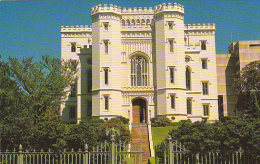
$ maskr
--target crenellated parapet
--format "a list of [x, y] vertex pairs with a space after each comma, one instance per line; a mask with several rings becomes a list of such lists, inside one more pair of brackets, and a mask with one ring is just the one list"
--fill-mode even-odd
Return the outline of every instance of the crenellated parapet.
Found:
[[184, 30], [185, 34], [185, 35], [190, 36], [195, 35], [193, 36], [202, 35], [215, 35], [215, 26], [214, 22], [213, 24], [207, 23], [209, 24], [202, 23], [204, 24], [197, 23], [199, 24], [188, 24], [187, 27], [186, 25]]
[[199, 24], [191, 24], [193, 25], [189, 24], [187, 25], [185, 29], [188, 30], [205, 30], [203, 29], [208, 30], [206, 29], [211, 30], [215, 30], [215, 24], [213, 23], [214, 24], [207, 23], [209, 24], [202, 23], [204, 24], [197, 23]]
[[91, 25], [89, 28], [88, 25], [83, 26], [83, 25], [78, 26], [78, 25], [74, 26], [61, 26], [61, 32], [92, 32], [92, 30]]
[[92, 29], [90, 25], [90, 27], [87, 25], [83, 26], [83, 25], [78, 26], [79, 25], [75, 26], [61, 26], [61, 37], [64, 38], [89, 38], [88, 41], [89, 42], [91, 42], [92, 34]]
[[112, 13], [121, 14], [121, 7], [116, 5], [110, 4], [111, 5], [104, 4], [103, 6], [100, 4], [96, 6], [91, 8], [91, 15], [93, 15], [99, 13], [108, 13], [108, 12]]
[[164, 4], [161, 4], [157, 6], [154, 7], [154, 14], [157, 14], [163, 12], [167, 11], [165, 12], [173, 11], [178, 12], [184, 14], [184, 6], [176, 3], [172, 4], [172, 3], [165, 4], [167, 3], [162, 3]]
[[137, 7], [139, 8], [135, 7], [133, 8], [129, 7], [128, 10], [125, 6], [122, 11], [122, 14], [129, 14], [129, 13], [133, 14], [137, 13], [135, 14], [154, 14], [154, 11], [152, 7], [146, 8], [148, 7], [141, 8], [143, 7]]

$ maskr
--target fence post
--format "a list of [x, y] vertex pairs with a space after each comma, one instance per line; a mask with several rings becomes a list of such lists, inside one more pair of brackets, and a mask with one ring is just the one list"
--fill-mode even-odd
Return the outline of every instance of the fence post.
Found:
[[196, 163], [197, 164], [199, 163], [199, 153], [196, 153], [196, 159], [195, 157]]
[[22, 149], [22, 145], [20, 143], [19, 148], [19, 155], [18, 159], [19, 163], [18, 161], [19, 164], [23, 164], [23, 156], [22, 152], [23, 154]]
[[169, 162], [167, 163], [172, 164], [173, 164], [173, 154], [172, 156], [173, 152], [172, 140], [171, 136], [168, 136], [167, 140], [168, 138], [168, 147], [169, 145], [168, 150], [168, 156]]
[[112, 137], [111, 140], [112, 141], [111, 146], [111, 164], [115, 164], [115, 159], [116, 155], [115, 148], [115, 139], [113, 134], [110, 136]]
[[85, 158], [83, 158], [83, 164], [88, 164], [89, 156], [88, 150], [88, 146], [89, 145], [85, 144]]

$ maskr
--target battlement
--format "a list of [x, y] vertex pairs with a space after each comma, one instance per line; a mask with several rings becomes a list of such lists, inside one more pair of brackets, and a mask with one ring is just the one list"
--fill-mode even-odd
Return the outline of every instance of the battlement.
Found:
[[111, 12], [119, 14], [129, 13], [133, 14], [134, 13], [141, 14], [139, 13], [145, 14], [143, 13], [154, 14], [159, 13], [165, 11], [177, 11], [184, 14], [184, 6], [176, 3], [172, 4], [172, 3], [165, 4], [167, 3], [164, 3], [154, 7], [154, 11], [152, 7], [143, 7], [145, 8], [139, 7], [138, 8], [136, 7], [133, 8], [129, 7], [128, 10], [125, 6], [122, 10], [120, 6], [119, 6], [111, 4], [110, 5], [104, 4], [103, 6], [100, 4], [96, 6], [91, 8], [91, 15], [93, 15], [97, 13], [107, 12]]
[[96, 6], [91, 8], [91, 15], [93, 15], [100, 12], [111, 12], [119, 14], [121, 14], [121, 7], [116, 5], [110, 4], [109, 6], [106, 4], [103, 5], [103, 6], [100, 4]]
[[77, 24], [75, 27], [73, 26], [68, 27], [70, 26], [61, 26], [61, 32], [92, 32], [92, 30], [91, 25], [89, 28], [88, 25], [83, 26], [83, 25], [78, 26]]
[[176, 3], [172, 4], [172, 3], [165, 4], [167, 3], [162, 3], [164, 4], [161, 4], [157, 6], [154, 7], [154, 14], [155, 14], [165, 11], [177, 11], [184, 14], [184, 6]]
[[202, 25], [199, 23], [197, 24], [191, 24], [193, 25], [189, 24], [186, 26], [185, 26], [187, 30], [197, 30], [208, 29], [215, 30], [215, 24], [214, 23], [212, 24], [208, 23], [207, 26], [204, 22]]
[[129, 7], [128, 10], [125, 6], [122, 11], [122, 13], [136, 13], [140, 14], [147, 13], [153, 14], [154, 12], [153, 8], [152, 7], [146, 8], [148, 7], [141, 8], [143, 7], [137, 7], [139, 8], [135, 7], [133, 8]]

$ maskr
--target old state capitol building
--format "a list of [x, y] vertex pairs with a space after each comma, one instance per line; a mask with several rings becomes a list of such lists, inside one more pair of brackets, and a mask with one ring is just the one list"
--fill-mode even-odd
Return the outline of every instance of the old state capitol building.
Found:
[[65, 60], [79, 61], [78, 68], [78, 80], [70, 86], [67, 98], [63, 101], [61, 106], [62, 122], [78, 122], [83, 121], [91, 117], [96, 117], [107, 120], [113, 117], [120, 116], [128, 118], [131, 123], [147, 122], [151, 118], [157, 116], [163, 116], [175, 121], [190, 119], [194, 121], [206, 119], [211, 123], [219, 119], [218, 104], [218, 97], [215, 38], [215, 24], [184, 24], [184, 7], [178, 4], [164, 3], [153, 8], [124, 8], [114, 5], [100, 5], [96, 6], [91, 9], [92, 27], [84, 26], [61, 26], [61, 58]]

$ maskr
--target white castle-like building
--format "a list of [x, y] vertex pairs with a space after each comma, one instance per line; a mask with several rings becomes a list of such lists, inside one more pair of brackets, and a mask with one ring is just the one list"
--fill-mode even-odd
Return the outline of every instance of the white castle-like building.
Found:
[[140, 123], [149, 121], [151, 117], [160, 116], [167, 117], [173, 121], [177, 122], [181, 120], [189, 119], [193, 121], [199, 121], [203, 119], [213, 122], [219, 119], [218, 112], [218, 101], [215, 40], [215, 24], [184, 24], [184, 7], [178, 4], [164, 3], [153, 8], [124, 8], [114, 5], [100, 5], [93, 7], [91, 11], [92, 23], [92, 27], [84, 26], [61, 26], [61, 58], [65, 60], [79, 61], [79, 77], [75, 84], [71, 84], [69, 93], [66, 99], [62, 101], [61, 109], [62, 121], [72, 123], [84, 121], [92, 117], [96, 117], [107, 120], [113, 117], [120, 116], [128, 118], [131, 123]]

